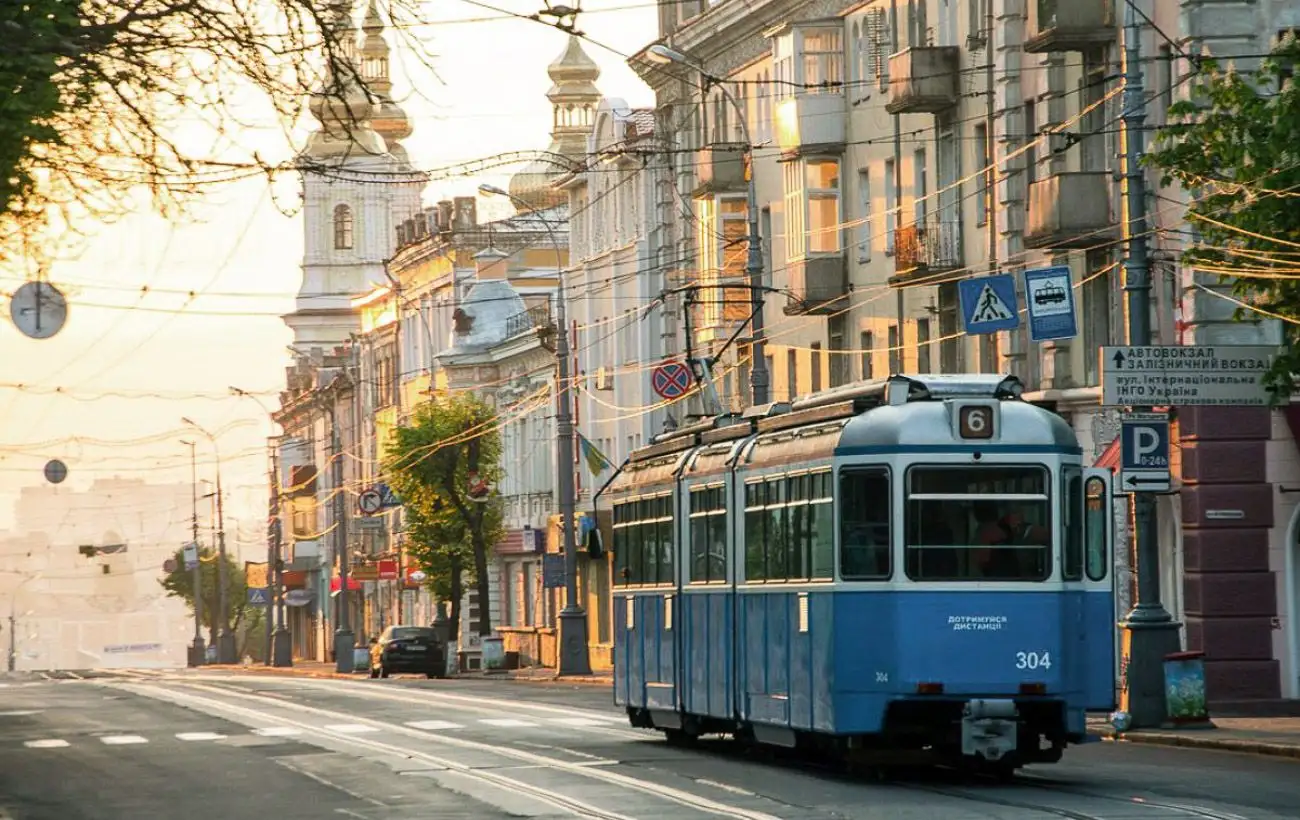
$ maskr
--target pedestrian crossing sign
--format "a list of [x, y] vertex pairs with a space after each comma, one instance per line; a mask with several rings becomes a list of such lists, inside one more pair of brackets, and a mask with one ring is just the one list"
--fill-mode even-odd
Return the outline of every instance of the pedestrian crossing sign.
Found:
[[997, 332], [1014, 329], [1019, 325], [1015, 278], [1008, 273], [962, 280], [959, 283], [959, 296], [966, 332], [973, 335]]
[[265, 587], [248, 587], [248, 603], [252, 606], [267, 606], [269, 603], [269, 590]]

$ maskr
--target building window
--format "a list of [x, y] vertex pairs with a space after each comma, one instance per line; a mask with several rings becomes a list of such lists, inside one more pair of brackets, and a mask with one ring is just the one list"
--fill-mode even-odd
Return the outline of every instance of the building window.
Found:
[[976, 224], [983, 227], [988, 221], [988, 216], [992, 186], [992, 175], [987, 126], [983, 124], [976, 124], [974, 128], [974, 144], [977, 167], [981, 169], [978, 194], [975, 198], [976, 214]]
[[[727, 281], [738, 282], [744, 277], [748, 251], [748, 232], [746, 199], [742, 195], [697, 200], [697, 238], [700, 251], [699, 261], [700, 282], [705, 285]], [[723, 322], [742, 321], [749, 317], [750, 308], [749, 291], [738, 288], [704, 290], [701, 297], [702, 327], [718, 327]]]
[[894, 50], [887, 8], [874, 8], [868, 10], [862, 19], [861, 42], [859, 57], [862, 87], [860, 91], [860, 99], [869, 98], [872, 85], [882, 92], [888, 88], [888, 60]]
[[902, 370], [902, 354], [899, 330], [899, 326], [895, 324], [889, 326], [887, 338], [889, 350], [888, 349], [889, 369], [891, 375], [899, 374]]
[[348, 250], [354, 248], [354, 216], [351, 208], [345, 204], [338, 204], [333, 211], [333, 224], [334, 248], [340, 250]]
[[798, 351], [790, 347], [787, 351], [787, 360], [786, 364], [787, 376], [787, 401], [793, 401], [797, 395], [798, 385], [798, 372], [797, 368], [798, 358]]
[[919, 318], [917, 322], [917, 367], [918, 373], [931, 373], [931, 323], [929, 318]]
[[839, 387], [851, 381], [849, 353], [845, 352], [847, 318], [843, 313], [829, 317], [827, 322], [830, 378], [830, 387], [834, 388]]
[[868, 169], [861, 169], [858, 173], [858, 194], [859, 222], [856, 241], [857, 257], [859, 262], [868, 262], [871, 257], [872, 234], [871, 205], [870, 174]]
[[803, 83], [811, 87], [807, 89], [808, 93], [836, 94], [843, 93], [843, 82], [844, 78], [843, 65], [844, 52], [843, 43], [843, 30], [839, 27], [818, 27], [804, 30], [802, 34], [803, 56]]
[[787, 259], [799, 259], [810, 253], [837, 253], [841, 251], [840, 183], [839, 161], [835, 159], [810, 159], [785, 164], [786, 245]]
[[862, 380], [870, 380], [873, 376], [874, 334], [870, 331], [862, 331], [860, 335], [861, 373]]
[[886, 253], [891, 255], [894, 251], [897, 222], [898, 183], [896, 175], [896, 165], [893, 159], [886, 159], [884, 165], [885, 213]]
[[818, 393], [822, 388], [822, 376], [823, 352], [822, 347], [820, 342], [813, 342], [811, 346], [811, 393]]
[[1111, 343], [1112, 287], [1116, 279], [1109, 268], [1108, 251], [1095, 251], [1087, 254], [1087, 273], [1081, 288], [1082, 337], [1084, 353], [1084, 386], [1093, 386], [1100, 383], [1100, 367], [1098, 349]]

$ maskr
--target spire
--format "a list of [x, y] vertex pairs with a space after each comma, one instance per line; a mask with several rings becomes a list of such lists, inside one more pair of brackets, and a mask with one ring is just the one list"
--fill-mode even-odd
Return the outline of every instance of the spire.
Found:
[[323, 88], [312, 96], [309, 109], [322, 128], [311, 135], [303, 155], [313, 159], [324, 160], [354, 155], [382, 155], [388, 151], [383, 139], [372, 127], [371, 121], [381, 108], [356, 79], [358, 74], [356, 48], [357, 33], [349, 0], [336, 0], [332, 5], [334, 31], [340, 48], [340, 57], [350, 65], [340, 67], [333, 65], [328, 67]]
[[384, 36], [385, 24], [380, 14], [378, 0], [370, 0], [363, 25], [364, 39], [361, 55], [363, 76], [368, 86], [378, 98], [379, 108], [373, 119], [374, 130], [383, 138], [391, 154], [405, 164], [409, 162], [406, 150], [399, 142], [413, 134], [413, 129], [407, 114], [391, 97], [392, 83], [390, 73], [390, 47]]
[[[594, 117], [601, 95], [595, 84], [600, 74], [600, 69], [585, 51], [579, 37], [570, 34], [562, 54], [548, 66], [547, 72], [553, 84], [547, 95], [553, 107], [553, 127], [548, 152], [580, 161], [586, 154], [587, 140], [594, 123]], [[566, 196], [551, 188], [551, 182], [563, 172], [553, 159], [539, 158], [513, 176], [509, 187], [511, 193], [537, 208], [554, 207], [566, 200]]]

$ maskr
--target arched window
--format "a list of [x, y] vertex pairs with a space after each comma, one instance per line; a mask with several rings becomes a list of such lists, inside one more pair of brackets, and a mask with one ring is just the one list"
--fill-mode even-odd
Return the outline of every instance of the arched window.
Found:
[[335, 207], [333, 214], [334, 248], [342, 250], [353, 248], [354, 238], [354, 220], [351, 208], [345, 204], [340, 204]]

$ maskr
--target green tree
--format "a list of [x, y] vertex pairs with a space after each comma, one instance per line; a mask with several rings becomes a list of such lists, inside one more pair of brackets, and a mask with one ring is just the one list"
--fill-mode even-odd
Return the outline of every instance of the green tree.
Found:
[[[228, 591], [227, 606], [232, 632], [238, 637], [249, 630], [252, 622], [263, 623], [257, 616], [262, 608], [250, 606], [247, 601], [247, 589], [244, 568], [227, 554], [226, 561]], [[208, 631], [208, 645], [215, 645], [220, 620], [218, 616], [218, 558], [215, 550], [202, 550], [200, 564], [200, 586], [202, 597], [202, 625]], [[192, 615], [194, 610], [194, 592], [193, 571], [185, 569], [182, 549], [172, 555], [176, 568], [158, 581], [169, 596], [184, 599]]]
[[[52, 227], [71, 231], [88, 216], [108, 219], [136, 209], [138, 193], [147, 192], [160, 212], [171, 216], [202, 190], [221, 183], [286, 169], [286, 164], [265, 159], [240, 133], [249, 121], [277, 117], [288, 136], [313, 94], [340, 101], [366, 84], [346, 55], [353, 48], [340, 21], [360, 4], [353, 0], [5, 0], [0, 3], [0, 232], [0, 258], [34, 253], [34, 241]], [[390, 36], [404, 37], [417, 55], [425, 51], [411, 32], [423, 18], [418, 0], [380, 0], [391, 21]], [[216, 134], [193, 136], [194, 123], [206, 123]]]
[[467, 557], [472, 561], [475, 584], [481, 602], [476, 628], [479, 635], [490, 635], [488, 551], [504, 534], [502, 505], [494, 489], [501, 479], [500, 442], [494, 409], [476, 396], [460, 393], [431, 400], [417, 408], [409, 425], [395, 428], [383, 465], [391, 487], [403, 499], [412, 554], [429, 576], [435, 594], [445, 594], [451, 599], [453, 628], [458, 628], [461, 566]]
[[1257, 72], [1244, 73], [1207, 59], [1201, 62], [1187, 98], [1169, 107], [1168, 123], [1158, 131], [1146, 161], [1161, 170], [1163, 186], [1178, 182], [1193, 195], [1186, 215], [1199, 236], [1182, 257], [1185, 265], [1221, 274], [1239, 300], [1255, 309], [1238, 308], [1237, 320], [1258, 321], [1265, 311], [1283, 317], [1287, 350], [1277, 360], [1267, 380], [1278, 401], [1290, 395], [1293, 376], [1300, 368], [1300, 359], [1292, 349], [1300, 316], [1300, 162], [1300, 87], [1290, 77], [1291, 68], [1300, 65], [1300, 43], [1290, 35], [1276, 47]]

